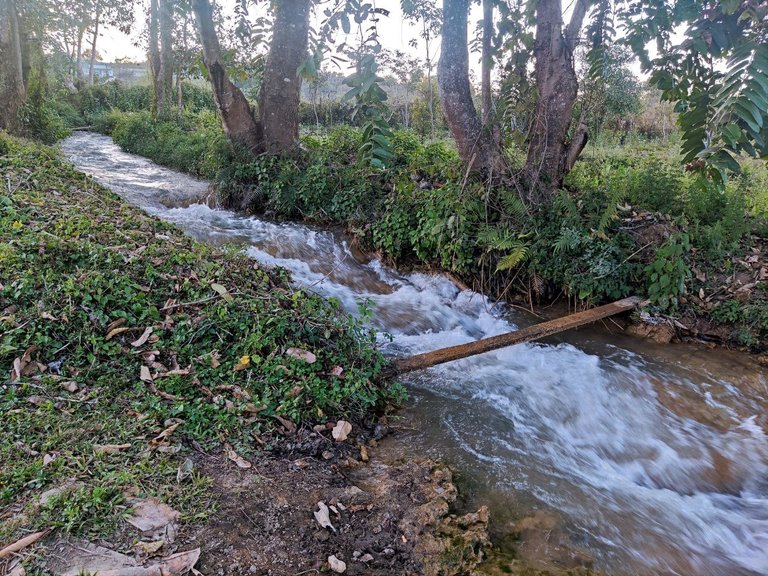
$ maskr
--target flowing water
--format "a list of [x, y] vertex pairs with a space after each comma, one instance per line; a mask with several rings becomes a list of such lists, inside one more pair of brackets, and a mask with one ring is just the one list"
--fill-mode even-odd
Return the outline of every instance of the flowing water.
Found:
[[[750, 576], [768, 574], [768, 421], [766, 417], [768, 378], [748, 357], [682, 345], [664, 347], [588, 328], [542, 344], [521, 345], [448, 364], [406, 378], [413, 400], [405, 411], [410, 426], [403, 434], [412, 451], [450, 461], [466, 485], [471, 505], [488, 504], [499, 526], [534, 510], [556, 515], [572, 546], [586, 550], [600, 570], [631, 575]], [[417, 353], [513, 330], [516, 324], [532, 322], [528, 316], [493, 305], [479, 294], [459, 289], [445, 277], [420, 274], [401, 274], [375, 261], [358, 262], [342, 237], [296, 224], [275, 223], [194, 203], [205, 197], [208, 185], [121, 151], [108, 137], [79, 132], [61, 145], [76, 167], [154, 215], [175, 223], [201, 242], [236, 243], [262, 263], [289, 268], [296, 283], [338, 300], [351, 311], [362, 298], [370, 299], [376, 325], [394, 337], [383, 345], [389, 354]]]

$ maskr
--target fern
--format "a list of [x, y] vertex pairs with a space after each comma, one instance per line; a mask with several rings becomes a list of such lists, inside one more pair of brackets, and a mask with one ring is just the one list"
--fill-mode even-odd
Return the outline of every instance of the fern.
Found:
[[573, 251], [580, 246], [584, 239], [580, 231], [571, 227], [563, 227], [557, 239], [554, 244], [554, 252], [557, 253]]
[[528, 245], [519, 241], [509, 253], [499, 259], [496, 268], [496, 272], [511, 270], [517, 266], [527, 257], [528, 251]]

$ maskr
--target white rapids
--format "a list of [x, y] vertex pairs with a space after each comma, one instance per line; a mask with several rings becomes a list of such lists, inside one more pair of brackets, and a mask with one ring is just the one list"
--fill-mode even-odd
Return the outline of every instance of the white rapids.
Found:
[[[490, 503], [492, 516], [511, 517], [521, 510], [549, 510], [561, 518], [574, 545], [596, 558], [596, 568], [621, 575], [752, 576], [768, 574], [768, 451], [766, 409], [768, 378], [753, 364], [724, 352], [705, 352], [682, 345], [665, 348], [621, 337], [585, 330], [545, 344], [520, 345], [430, 369], [405, 379], [415, 402], [407, 410], [420, 425], [411, 434], [413, 448], [450, 461], [467, 481], [473, 504]], [[361, 264], [338, 235], [296, 224], [276, 223], [198, 204], [207, 194], [207, 184], [123, 152], [107, 137], [81, 132], [63, 141], [62, 150], [78, 168], [148, 212], [176, 224], [202, 242], [238, 244], [259, 262], [289, 269], [296, 284], [337, 299], [352, 313], [360, 300], [369, 300], [376, 326], [393, 337], [381, 341], [386, 352], [395, 355], [417, 353], [514, 330], [516, 322], [528, 321], [478, 294], [460, 290], [446, 278], [421, 274], [400, 274], [376, 261]]]

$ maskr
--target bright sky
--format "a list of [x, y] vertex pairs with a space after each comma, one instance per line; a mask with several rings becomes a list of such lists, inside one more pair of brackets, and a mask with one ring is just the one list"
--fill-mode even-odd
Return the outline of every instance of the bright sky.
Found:
[[[420, 28], [403, 20], [399, 0], [379, 0], [375, 6], [390, 10], [389, 17], [381, 17], [378, 25], [381, 44], [386, 48], [392, 50], [399, 50], [420, 58], [425, 59], [424, 45], [419, 36]], [[135, 61], [142, 61], [146, 59], [146, 46], [136, 46], [140, 32], [143, 28], [148, 8], [148, 2], [144, 1], [137, 6], [134, 30], [130, 37], [113, 28], [107, 27], [100, 36], [97, 49], [107, 61], [113, 61], [118, 58], [129, 58]], [[475, 5], [470, 16], [470, 34], [482, 16], [480, 7]], [[225, 15], [232, 15], [235, 0], [224, 0], [219, 2]], [[435, 63], [439, 56], [439, 39], [431, 44], [432, 59]], [[314, 26], [318, 28], [322, 19], [322, 6], [315, 17]], [[408, 43], [413, 38], [418, 38], [419, 44], [415, 50]], [[471, 55], [471, 61], [477, 60], [477, 68], [479, 71], [479, 55]]]

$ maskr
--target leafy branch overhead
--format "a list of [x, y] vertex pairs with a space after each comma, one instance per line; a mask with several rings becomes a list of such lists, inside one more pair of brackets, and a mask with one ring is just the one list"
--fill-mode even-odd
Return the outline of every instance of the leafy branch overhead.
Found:
[[[768, 4], [755, 0], [741, 2], [729, 1], [713, 3], [679, 1], [669, 5], [659, 2], [631, 2], [621, 17], [628, 32], [626, 40], [640, 60], [645, 70], [651, 72], [651, 82], [661, 90], [664, 98], [676, 103], [683, 143], [682, 147], [683, 159], [690, 169], [702, 169], [721, 183], [725, 181], [729, 172], [740, 172], [739, 156], [743, 154], [757, 158], [768, 159]], [[684, 41], [677, 43], [673, 41], [675, 30], [686, 25]], [[658, 56], [651, 58], [647, 46], [654, 39]]]

